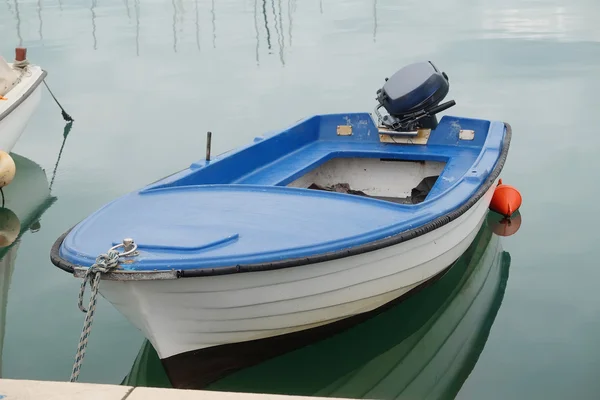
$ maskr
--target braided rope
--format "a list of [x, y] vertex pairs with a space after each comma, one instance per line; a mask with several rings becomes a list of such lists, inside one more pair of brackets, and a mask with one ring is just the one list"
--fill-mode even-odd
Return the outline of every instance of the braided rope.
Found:
[[[84, 324], [81, 334], [73, 367], [70, 382], [77, 382], [85, 354], [93, 320], [95, 311], [100, 279], [102, 274], [110, 271], [118, 266], [120, 254], [118, 251], [110, 249], [106, 254], [102, 254], [97, 258], [95, 263], [87, 270], [82, 282], [79, 294], [78, 306], [81, 311], [86, 313]], [[83, 300], [85, 289], [89, 279], [91, 292], [89, 303], [87, 309], [83, 307]]]

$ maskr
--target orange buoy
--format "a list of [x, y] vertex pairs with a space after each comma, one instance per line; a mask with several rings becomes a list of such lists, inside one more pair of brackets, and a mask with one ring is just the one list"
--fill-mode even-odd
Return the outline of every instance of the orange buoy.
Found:
[[503, 184], [501, 178], [495, 190], [489, 206], [489, 209], [504, 216], [504, 217], [509, 218], [520, 208], [522, 201], [521, 195], [517, 189], [512, 186]]

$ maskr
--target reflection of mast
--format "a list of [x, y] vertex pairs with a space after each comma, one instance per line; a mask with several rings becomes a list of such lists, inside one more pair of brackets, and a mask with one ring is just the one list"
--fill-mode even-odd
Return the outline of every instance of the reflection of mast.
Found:
[[128, 19], [132, 18], [130, 16], [130, 10], [128, 0], [124, 0], [125, 8], [126, 6], [127, 15]]
[[212, 15], [212, 20], [213, 40], [213, 48], [216, 48], [216, 22], [215, 5], [215, 1], [213, 0], [212, 1], [211, 11]]
[[279, 50], [280, 60], [283, 66], [285, 64], [283, 58], [283, 47], [280, 30], [279, 29], [277, 15], [275, 9], [275, 5], [274, 0], [271, 0], [271, 6], [274, 18], [274, 24], [277, 37], [277, 41], [279, 46]]
[[96, 29], [95, 19], [96, 17], [94, 8], [96, 7], [96, 0], [91, 0], [91, 5], [90, 9], [92, 16], [92, 33], [94, 44], [94, 50], [98, 49], [97, 48]]
[[374, 26], [373, 37], [373, 41], [376, 42], [377, 26], [377, 0], [374, 0], [373, 3], [373, 10]]
[[135, 0], [134, 3], [136, 18], [136, 53], [138, 57], [139, 55], [139, 31], [140, 25], [139, 12], [140, 4], [139, 0]]
[[320, 13], [323, 14], [323, 1], [321, 0], [319, 0]]
[[288, 30], [289, 42], [290, 48], [292, 45], [292, 25], [293, 27], [292, 15], [295, 10], [296, 6], [296, 4], [295, 0], [288, 0], [288, 19], [289, 23]]
[[278, 0], [279, 16], [279, 20], [280, 48], [280, 59], [282, 63], [282, 65], [285, 65], [283, 54], [284, 52], [285, 43], [283, 26], [282, 19], [282, 11], [281, 0]]
[[177, 43], [176, 24], [176, 11], [175, 0], [172, 0], [173, 12], [173, 40], [174, 40], [173, 44], [173, 48], [176, 53], [177, 51]]
[[16, 27], [17, 29], [17, 34], [19, 41], [19, 46], [22, 46], [23, 40], [22, 38], [20, 29], [21, 23], [19, 8], [18, 4], [18, 0], [14, 0], [15, 11], [17, 23]]
[[267, 39], [268, 49], [271, 50], [270, 33], [270, 31], [268, 27], [266, 7], [266, 0], [263, 0], [263, 4], [262, 8], [265, 25], [265, 27], [267, 35]]
[[183, 31], [183, 26], [185, 26], [185, 7], [184, 2], [181, 1], [183, 0], [177, 0], [177, 5], [179, 12], [178, 16], [179, 24], [179, 32], [182, 33]]
[[200, 51], [200, 47], [199, 24], [198, 2], [198, 0], [195, 0], [195, 16], [196, 36], [196, 41], [198, 50]]
[[42, 4], [42, 0], [38, 0], [37, 6], [38, 4], [37, 10], [38, 10], [39, 28], [39, 34], [40, 40], [43, 40], [42, 29], [42, 19], [41, 14]]
[[13, 15], [14, 13], [14, 12], [10, 3], [10, 0], [5, 0], [6, 2], [7, 7], [10, 13], [11, 12]]
[[257, 7], [257, 0], [255, 0], [254, 3], [254, 23], [256, 35], [256, 60], [258, 66], [259, 64], [259, 37]]

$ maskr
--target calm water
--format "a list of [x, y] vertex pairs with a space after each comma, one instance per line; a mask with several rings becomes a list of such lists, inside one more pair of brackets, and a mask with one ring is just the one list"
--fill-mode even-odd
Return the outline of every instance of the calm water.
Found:
[[[25, 229], [32, 224], [35, 232], [25, 231], [18, 244], [3, 254], [0, 319], [2, 344], [1, 377], [68, 381], [84, 315], [77, 308], [78, 281], [49, 263], [49, 249], [60, 234], [109, 200], [189, 165], [203, 156], [206, 130], [213, 130], [213, 152], [217, 154], [243, 144], [267, 130], [280, 128], [313, 113], [373, 110], [375, 93], [385, 78], [409, 62], [430, 59], [449, 74], [455, 114], [508, 121], [515, 132], [502, 178], [520, 189], [524, 197], [521, 228], [517, 235], [501, 239], [501, 248], [510, 255], [510, 267], [498, 261], [495, 269], [510, 269], [501, 298], [480, 315], [466, 325], [464, 341], [494, 312], [490, 333], [473, 333], [472, 341], [482, 341], [460, 384], [446, 393], [457, 398], [596, 398], [600, 395], [598, 338], [600, 334], [599, 271], [596, 260], [598, 182], [593, 162], [600, 146], [594, 119], [600, 106], [600, 54], [599, 1], [523, 0], [403, 1], [308, 0], [144, 1], [132, 0], [42, 1], [0, 0], [0, 54], [12, 60], [15, 45], [28, 46], [28, 58], [48, 70], [48, 84], [75, 121], [65, 141], [61, 112], [48, 94], [13, 152], [25, 157], [16, 161], [27, 171], [6, 197]], [[100, 300], [80, 381], [120, 383], [131, 371], [140, 350], [145, 350], [143, 337], [104, 299]], [[279, 388], [272, 380], [253, 388], [247, 386], [259, 369], [220, 382], [215, 389], [240, 388], [368, 396], [394, 397], [400, 390], [368, 392], [366, 379], [339, 371], [318, 383], [323, 374], [306, 375], [302, 384], [292, 381], [286, 389], [284, 373], [292, 374], [298, 362], [312, 363], [308, 352], [261, 367], [282, 372]], [[336, 355], [335, 346], [349, 345], [340, 361], [355, 369], [369, 366], [368, 344], [346, 338], [320, 347], [320, 353]], [[376, 341], [395, 325], [384, 321], [362, 335]], [[335, 392], [330, 384], [343, 376], [347, 379], [344, 391]], [[406, 345], [409, 335], [401, 332], [388, 346]], [[42, 167], [53, 182], [50, 194], [46, 181], [37, 180]], [[154, 371], [148, 384], [161, 385], [160, 371]], [[386, 353], [394, 366], [402, 356]], [[398, 374], [401, 381], [415, 369]], [[152, 349], [146, 349], [150, 369]]]

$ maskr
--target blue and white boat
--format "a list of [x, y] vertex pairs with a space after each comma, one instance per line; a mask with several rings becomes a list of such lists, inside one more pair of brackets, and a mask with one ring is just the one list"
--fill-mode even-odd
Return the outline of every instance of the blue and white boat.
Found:
[[118, 268], [103, 274], [99, 291], [149, 339], [163, 362], [176, 362], [179, 357], [232, 344], [265, 339], [310, 329], [318, 329], [374, 309], [418, 289], [444, 272], [470, 246], [483, 222], [508, 151], [511, 134], [510, 126], [503, 122], [444, 115], [438, 122], [436, 114], [454, 105], [453, 101], [440, 104], [449, 91], [449, 78], [429, 61], [408, 65], [389, 78], [377, 93], [376, 119], [368, 113], [314, 115], [280, 131], [255, 139], [252, 144], [214, 158], [195, 162], [186, 169], [115, 200], [89, 216], [59, 238], [50, 252], [53, 264], [81, 278], [99, 255], [114, 247], [123, 249]]

